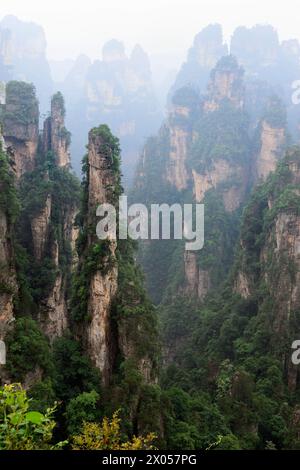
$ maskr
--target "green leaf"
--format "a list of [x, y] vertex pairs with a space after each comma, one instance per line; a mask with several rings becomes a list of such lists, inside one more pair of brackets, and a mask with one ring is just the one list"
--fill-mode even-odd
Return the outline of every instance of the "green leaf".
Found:
[[35, 411], [31, 411], [31, 412], [26, 413], [25, 417], [26, 419], [26, 421], [28, 421], [34, 424], [40, 424], [43, 420], [44, 417], [43, 414], [40, 413]]

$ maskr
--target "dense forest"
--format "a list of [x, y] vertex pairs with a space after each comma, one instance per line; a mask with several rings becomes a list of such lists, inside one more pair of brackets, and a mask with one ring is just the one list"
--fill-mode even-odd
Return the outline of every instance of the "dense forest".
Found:
[[[71, 134], [66, 126], [68, 111], [62, 92], [53, 93], [48, 105], [50, 111], [42, 122], [35, 83], [11, 79], [11, 72], [2, 61], [5, 96], [0, 109], [0, 450], [106, 450], [170, 449], [175, 450], [263, 450], [300, 449], [300, 368], [292, 361], [293, 343], [300, 339], [300, 117], [298, 105], [291, 100], [290, 82], [300, 74], [300, 50], [292, 40], [279, 43], [276, 31], [269, 26], [236, 29], [228, 52], [220, 25], [210, 25], [198, 34], [170, 90], [167, 115], [158, 132], [147, 139], [138, 159], [134, 180], [128, 194], [131, 204], [205, 204], [205, 236], [202, 250], [186, 251], [184, 240], [99, 239], [96, 234], [98, 205], [110, 204], [119, 210], [119, 197], [124, 194], [120, 140], [105, 122], [94, 122], [105, 115], [105, 102], [82, 127], [81, 133], [93, 122], [86, 136], [86, 154], [82, 156], [81, 179], [72, 171]], [[137, 48], [129, 65], [147, 81], [146, 94], [135, 96], [134, 119], [140, 119], [147, 110], [142, 129], [149, 122], [151, 94], [145, 55]], [[89, 67], [89, 80], [97, 82], [99, 71], [113, 84], [120, 72], [111, 64], [97, 63]], [[122, 45], [112, 42], [104, 50], [108, 55], [116, 53], [129, 68]], [[123, 114], [130, 105], [130, 99], [122, 109]], [[269, 47], [261, 48], [263, 38]]]

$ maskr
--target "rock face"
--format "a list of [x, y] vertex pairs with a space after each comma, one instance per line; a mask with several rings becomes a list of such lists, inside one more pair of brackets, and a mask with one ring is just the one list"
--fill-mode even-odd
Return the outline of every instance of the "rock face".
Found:
[[[300, 156], [299, 149], [289, 151], [287, 155], [275, 173], [275, 179], [266, 195], [258, 196], [257, 200], [253, 199], [245, 214], [245, 221], [241, 231], [246, 235], [247, 239], [241, 238], [240, 255], [240, 262], [236, 274], [234, 285], [234, 290], [244, 298], [249, 298], [255, 295], [261, 285], [265, 286], [265, 295], [272, 300], [272, 310], [267, 312], [273, 337], [272, 338], [273, 347], [286, 341], [295, 341], [298, 328], [295, 317], [300, 305], [300, 292], [299, 288], [300, 276], [300, 221], [298, 211], [298, 206], [300, 198]], [[285, 363], [288, 385], [291, 390], [295, 390], [299, 372], [297, 367], [292, 364], [290, 357], [287, 353], [287, 348], [282, 348], [285, 352], [281, 359]], [[255, 217], [260, 217], [260, 226], [256, 228], [255, 236], [262, 239], [259, 250], [254, 250], [249, 233], [252, 233], [251, 223], [255, 223]], [[263, 301], [259, 306], [263, 313]], [[256, 261], [259, 268], [254, 268]], [[265, 225], [268, 219], [269, 224]]]
[[[148, 201], [156, 201], [161, 187], [166, 198], [176, 197], [176, 202], [181, 202], [183, 193], [186, 202], [187, 196], [198, 203], [204, 203], [207, 193], [214, 191], [229, 217], [234, 217], [234, 213], [240, 208], [245, 199], [250, 180], [250, 149], [247, 124], [244, 107], [245, 100], [244, 95], [243, 70], [233, 56], [225, 56], [218, 61], [212, 72], [206, 95], [200, 96], [192, 87], [183, 87], [174, 93], [167, 121], [162, 127], [157, 140], [150, 139], [145, 147], [138, 170], [135, 186], [140, 198], [138, 202], [143, 201], [143, 193], [148, 194]], [[202, 300], [211, 288], [215, 286], [211, 279], [210, 270], [202, 265], [197, 253], [185, 253], [183, 260], [184, 279], [179, 289], [195, 296]], [[146, 251], [152, 250], [147, 246]]]
[[45, 120], [44, 127], [44, 134], [43, 138], [44, 150], [46, 152], [50, 151], [54, 154], [58, 167], [63, 167], [67, 168], [70, 167], [70, 153], [69, 149], [70, 141], [70, 134], [65, 127], [65, 114], [64, 99], [60, 92], [58, 92], [52, 97], [51, 104], [51, 115]]
[[[18, 291], [16, 279], [16, 273], [14, 260], [13, 233], [13, 216], [10, 209], [3, 204], [3, 199], [1, 199], [0, 214], [0, 341], [4, 340], [6, 334], [14, 318], [14, 299]], [[14, 185], [14, 175], [4, 151], [3, 139], [0, 131], [0, 149], [1, 167], [0, 190], [0, 194], [4, 194], [4, 200], [10, 184]]]
[[25, 172], [34, 170], [35, 165], [35, 161], [38, 145], [39, 131], [38, 126], [39, 114], [38, 103], [35, 95], [35, 91], [34, 87], [23, 82], [9, 82], [6, 87], [6, 102], [4, 106], [3, 133], [5, 144], [13, 157], [15, 170], [17, 178], [20, 178]]
[[[119, 141], [105, 124], [91, 130], [89, 136], [88, 152], [85, 167], [85, 207], [78, 216], [82, 219], [80, 236], [82, 240], [77, 271], [78, 289], [79, 294], [74, 300], [82, 304], [82, 288], [86, 293], [83, 308], [75, 309], [78, 335], [94, 365], [99, 369], [104, 387], [111, 385], [113, 374], [117, 373], [121, 363], [133, 363], [135, 370], [139, 371], [145, 383], [156, 381], [153, 352], [157, 343], [150, 344], [149, 340], [156, 331], [156, 325], [151, 305], [148, 301], [136, 271], [131, 242], [127, 240], [115, 240], [113, 236], [109, 236], [105, 240], [99, 239], [96, 233], [96, 210], [100, 204], [107, 203], [112, 204], [117, 209], [119, 203], [118, 198], [121, 192], [120, 181], [119, 156]], [[145, 323], [151, 331], [146, 330]], [[145, 343], [149, 344], [145, 349]]]
[[261, 131], [261, 148], [256, 160], [256, 178], [259, 179], [265, 180], [269, 174], [275, 170], [277, 163], [283, 152], [284, 145], [286, 141], [286, 133], [285, 128], [274, 128], [269, 125], [267, 121], [263, 121]]
[[196, 253], [190, 252], [184, 252], [184, 260], [185, 282], [183, 292], [190, 295], [195, 296], [202, 302], [209, 291], [211, 286], [211, 282], [209, 272], [206, 270], [200, 269], [198, 265]]
[[[79, 209], [76, 201], [70, 201], [67, 205], [64, 201], [60, 201], [62, 214], [61, 218], [63, 242], [59, 243], [53, 236], [51, 229], [53, 218], [57, 217], [57, 207], [53, 207], [55, 195], [50, 191], [46, 198], [45, 204], [38, 214], [31, 219], [31, 227], [34, 255], [36, 260], [41, 262], [46, 253], [50, 258], [56, 270], [54, 282], [46, 298], [44, 298], [39, 310], [39, 321], [43, 331], [51, 341], [63, 334], [68, 325], [68, 301], [67, 292], [68, 276], [76, 264], [75, 249], [75, 242], [79, 231], [75, 227], [75, 219]], [[61, 93], [56, 93], [51, 99], [51, 115], [45, 120], [42, 141], [45, 156], [49, 151], [53, 155], [56, 167], [62, 169], [70, 169], [70, 154], [69, 150], [70, 140], [70, 134], [65, 127], [64, 122], [65, 113], [64, 100]], [[66, 256], [63, 251], [66, 245], [70, 246], [71, 253], [70, 264], [66, 269], [61, 267], [61, 258]], [[45, 180], [50, 180], [47, 171], [44, 176]]]
[[45, 254], [45, 250], [48, 240], [49, 230], [49, 226], [51, 214], [51, 206], [52, 202], [51, 195], [48, 193], [45, 205], [37, 216], [33, 217], [31, 221], [31, 230], [33, 243], [34, 257], [40, 262]]
[[238, 64], [236, 60], [233, 56], [226, 56], [219, 60], [216, 66], [212, 71], [210, 81], [208, 85], [208, 98], [204, 105], [204, 109], [208, 111], [212, 111], [218, 108], [221, 102], [226, 98], [235, 108], [243, 108], [244, 102], [244, 92], [243, 79], [244, 71]]
[[245, 195], [245, 191], [247, 186], [246, 168], [241, 165], [237, 165], [234, 167], [225, 160], [220, 159], [213, 163], [213, 168], [209, 171], [207, 171], [203, 174], [199, 174], [194, 170], [192, 169], [194, 193], [196, 201], [200, 203], [203, 201], [206, 192], [212, 188], [217, 188], [220, 184], [230, 180], [234, 181], [238, 181], [242, 183], [237, 185], [233, 184], [228, 188], [225, 188], [222, 192], [222, 197], [225, 209], [228, 212], [232, 212], [238, 208], [241, 204]]
[[[65, 219], [63, 222], [63, 230], [65, 242], [70, 244], [71, 252], [71, 258], [69, 258], [70, 265], [68, 267], [67, 272], [61, 268], [60, 259], [63, 255], [57, 241], [53, 241], [51, 249], [51, 258], [56, 270], [56, 276], [52, 287], [49, 293], [41, 304], [38, 317], [41, 328], [51, 342], [56, 338], [62, 336], [69, 325], [69, 312], [68, 303], [69, 301], [67, 293], [69, 288], [68, 281], [69, 274], [75, 270], [78, 261], [76, 255], [75, 242], [78, 235], [78, 230], [75, 226], [75, 219], [78, 212], [78, 208], [75, 203], [74, 207], [70, 206], [65, 213]], [[45, 241], [49, 241], [46, 234]]]
[[17, 291], [16, 276], [13, 261], [13, 254], [11, 242], [11, 228], [9, 224], [7, 216], [1, 208], [0, 213], [0, 267], [1, 265], [0, 284], [0, 340], [3, 340], [11, 322], [13, 319], [14, 314], [13, 299]]
[[[118, 282], [117, 278], [118, 276], [116, 263], [112, 262], [111, 266], [104, 270], [99, 269], [90, 277], [89, 288], [88, 315], [90, 319], [84, 331], [84, 342], [87, 351], [94, 364], [101, 372], [102, 379], [104, 384], [108, 385], [111, 375], [114, 361], [113, 357], [114, 353], [114, 341], [112, 337], [111, 314], [112, 302], [116, 295]], [[93, 129], [89, 134], [88, 155], [88, 165], [89, 169], [88, 178], [88, 226], [95, 220], [95, 214], [96, 208], [99, 204], [111, 201], [111, 190], [117, 183], [112, 168], [112, 157], [104, 151], [105, 144], [102, 137]], [[110, 241], [106, 258], [115, 259], [116, 242]], [[89, 233], [88, 247], [92, 245], [96, 240], [96, 233]]]
[[[68, 243], [74, 251], [76, 234], [74, 222], [77, 211], [76, 201], [67, 202], [61, 201], [58, 209], [57, 194], [53, 194], [52, 188], [54, 183], [52, 175], [49, 170], [41, 168], [37, 157], [39, 149], [40, 156], [47, 160], [49, 151], [53, 154], [55, 168], [69, 169], [70, 163], [70, 157], [69, 150], [70, 136], [64, 125], [64, 101], [60, 92], [53, 96], [51, 103], [51, 116], [45, 120], [43, 135], [39, 138], [38, 122], [39, 110], [33, 86], [25, 83], [12, 81], [6, 85], [6, 102], [3, 106], [3, 130], [5, 146], [9, 155], [18, 183], [22, 187], [28, 173], [39, 179], [35, 184], [39, 184], [50, 187], [44, 195], [38, 194], [35, 198], [44, 198], [44, 202], [39, 209], [27, 215], [27, 224], [25, 228], [28, 232], [27, 240], [31, 241], [24, 247], [32, 256], [36, 264], [41, 266], [46, 258], [55, 268], [56, 272], [52, 287], [49, 279], [50, 288], [37, 307], [39, 320], [41, 328], [51, 341], [62, 334], [68, 323], [67, 316], [67, 299], [66, 294], [68, 273], [61, 267], [61, 260], [67, 255], [63, 252]], [[62, 223], [61, 231], [62, 235], [60, 245], [53, 231], [53, 223]], [[63, 213], [61, 219], [59, 215], [60, 211]], [[66, 185], [64, 178], [61, 184]], [[65, 188], [68, 195], [69, 188]]]
[[[187, 187], [189, 176], [186, 167], [187, 152], [191, 136], [189, 130], [175, 124], [170, 126], [170, 152], [166, 172], [166, 178], [168, 182], [176, 187], [180, 191]], [[184, 116], [188, 115], [188, 108], [177, 108], [172, 112], [176, 115], [180, 115], [183, 113]]]

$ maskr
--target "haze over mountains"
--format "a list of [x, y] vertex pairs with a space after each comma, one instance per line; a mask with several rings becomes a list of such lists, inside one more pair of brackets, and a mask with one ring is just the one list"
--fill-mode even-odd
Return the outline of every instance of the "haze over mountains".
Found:
[[155, 78], [151, 70], [151, 62], [145, 51], [138, 44], [127, 56], [125, 52], [124, 44], [116, 40], [109, 40], [99, 52], [99, 58], [93, 62], [86, 56], [81, 54], [74, 60], [48, 62], [45, 35], [41, 26], [19, 20], [13, 16], [7, 16], [0, 22], [0, 59], [1, 75], [4, 80], [12, 79], [23, 80], [34, 83], [40, 103], [41, 114], [47, 113], [50, 94], [59, 89], [64, 94], [68, 111], [66, 118], [66, 122], [73, 136], [71, 148], [73, 168], [80, 174], [80, 162], [85, 150], [84, 136], [89, 128], [99, 122], [107, 122], [115, 133], [120, 137], [123, 151], [123, 164], [122, 169], [126, 181], [131, 181], [139, 153], [146, 138], [158, 129], [167, 105], [174, 91], [184, 85], [190, 85], [200, 92], [204, 91], [209, 79], [210, 72], [219, 58], [229, 53], [233, 54], [245, 69], [246, 75], [246, 85], [250, 89], [255, 80], [260, 80], [260, 88], [268, 87], [280, 96], [287, 105], [289, 119], [293, 119], [291, 103], [291, 83], [299, 78], [299, 42], [293, 39], [280, 43], [276, 32], [272, 26], [239, 27], [234, 31], [229, 45], [224, 43], [221, 25], [209, 25], [197, 34], [184, 62], [175, 76], [174, 63], [161, 65], [157, 57], [153, 58]]
[[[100, 421], [120, 408], [121, 432], [125, 440], [149, 433], [160, 449], [300, 449], [300, 369], [291, 359], [291, 346], [300, 336], [300, 106], [293, 96], [300, 77], [300, 46], [296, 39], [281, 41], [272, 25], [240, 26], [234, 31], [229, 45], [224, 42], [221, 24], [210, 24], [197, 33], [178, 72], [168, 60], [153, 76], [151, 59], [139, 44], [128, 50], [120, 40], [108, 38], [95, 60], [81, 53], [77, 58], [48, 64], [45, 36], [41, 27], [6, 16], [0, 24], [0, 80], [0, 136], [0, 340], [7, 346], [7, 363], [0, 368], [0, 383], [20, 382], [33, 400], [33, 406], [43, 412], [56, 401], [60, 404], [56, 416], [58, 435], [73, 447], [75, 435], [80, 448], [99, 448], [98, 430]], [[204, 249], [188, 252], [182, 239], [140, 241], [138, 245], [131, 239], [97, 238], [97, 206], [108, 203], [117, 209], [125, 181], [131, 202], [149, 204], [204, 204]], [[72, 172], [71, 163], [78, 173], [82, 167], [82, 181]], [[44, 447], [45, 442], [30, 442], [33, 448]]]

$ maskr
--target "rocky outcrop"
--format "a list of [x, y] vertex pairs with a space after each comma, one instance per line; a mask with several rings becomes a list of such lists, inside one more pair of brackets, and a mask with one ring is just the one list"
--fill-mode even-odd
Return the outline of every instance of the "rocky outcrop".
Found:
[[256, 158], [255, 169], [255, 178], [258, 179], [265, 180], [270, 173], [275, 171], [277, 163], [283, 154], [284, 146], [286, 142], [286, 131], [284, 127], [280, 128], [272, 127], [269, 123], [264, 120], [261, 126], [261, 134], [260, 138], [261, 142], [261, 145], [259, 153]]
[[[113, 364], [114, 342], [112, 337], [111, 314], [112, 302], [116, 295], [118, 282], [117, 277], [117, 270], [116, 263], [110, 261], [110, 266], [105, 269], [99, 268], [96, 272], [91, 275], [89, 285], [88, 316], [90, 320], [85, 328], [84, 335], [84, 344], [89, 355], [96, 367], [100, 370], [104, 385], [108, 385], [111, 376]], [[105, 152], [105, 141], [103, 136], [97, 132], [97, 128], [89, 132], [88, 157], [88, 205], [87, 224], [92, 226], [95, 221], [95, 212], [98, 205], [104, 203], [111, 201], [111, 192], [117, 183], [112, 167], [113, 163], [111, 154]], [[108, 258], [115, 259], [116, 241], [110, 241], [107, 255], [103, 263], [108, 262]], [[97, 241], [96, 233], [90, 232], [88, 238], [88, 245], [87, 249]]]
[[9, 82], [6, 87], [6, 102], [4, 106], [3, 129], [3, 134], [6, 146], [12, 156], [15, 171], [18, 179], [27, 171], [32, 171], [35, 167], [35, 161], [38, 145], [39, 131], [38, 127], [39, 115], [38, 103], [35, 94], [35, 90], [33, 86], [23, 82]]
[[198, 267], [197, 257], [196, 253], [188, 251], [184, 253], [184, 262], [185, 280], [185, 284], [183, 288], [183, 292], [190, 295], [195, 296], [201, 301], [205, 298], [211, 286], [210, 274], [208, 270], [204, 270]]
[[70, 134], [66, 129], [64, 120], [65, 118], [65, 112], [64, 99], [60, 91], [52, 97], [51, 104], [51, 115], [45, 121], [43, 139], [44, 151], [46, 154], [49, 150], [54, 154], [57, 166], [66, 168], [70, 167], [70, 153], [69, 149], [70, 141]]
[[209, 189], [213, 188], [217, 189], [220, 184], [230, 180], [232, 181], [231, 187], [225, 187], [222, 191], [222, 195], [225, 211], [232, 212], [238, 208], [241, 204], [245, 195], [245, 192], [247, 184], [247, 178], [245, 168], [239, 165], [234, 166], [225, 160], [221, 159], [214, 162], [212, 169], [204, 172], [204, 174], [199, 174], [194, 170], [192, 170], [194, 194], [195, 200], [199, 203], [203, 201], [205, 194]]
[[210, 81], [208, 85], [208, 97], [204, 105], [204, 109], [207, 111], [213, 111], [217, 109], [222, 101], [226, 99], [237, 109], [242, 109], [244, 105], [244, 90], [243, 79], [244, 71], [238, 64], [236, 60], [233, 56], [226, 56], [219, 60], [216, 66], [212, 71]]
[[32, 235], [34, 256], [38, 260], [36, 261], [41, 261], [45, 253], [45, 248], [48, 242], [49, 226], [51, 214], [51, 207], [52, 201], [51, 196], [52, 195], [48, 194], [45, 205], [37, 216], [33, 217], [30, 222], [31, 224], [31, 231]]
[[[293, 149], [288, 152], [281, 166], [275, 171], [274, 178], [269, 185], [267, 194], [253, 198], [245, 213], [244, 223], [241, 237], [239, 260], [234, 282], [234, 291], [246, 299], [254, 297], [262, 286], [272, 308], [265, 312], [262, 300], [258, 307], [262, 309], [262, 315], [267, 315], [269, 326], [272, 332], [271, 341], [272, 347], [276, 348], [278, 344], [282, 345], [286, 341], [293, 341], [297, 339], [298, 328], [295, 315], [300, 306], [300, 220], [298, 210], [300, 198], [300, 156], [299, 149]], [[295, 391], [299, 369], [292, 364], [289, 352], [284, 346], [281, 351], [289, 388]], [[253, 236], [256, 240], [260, 239], [260, 245], [253, 245]]]
[[44, 207], [40, 213], [31, 220], [31, 228], [34, 256], [38, 262], [42, 262], [46, 249], [48, 257], [50, 251], [50, 258], [53, 264], [55, 271], [55, 278], [50, 290], [39, 306], [38, 320], [41, 328], [52, 343], [55, 338], [62, 336], [69, 324], [68, 311], [68, 298], [67, 294], [68, 284], [68, 276], [76, 268], [77, 260], [75, 244], [78, 234], [78, 230], [75, 226], [75, 219], [79, 209], [75, 206], [70, 206], [64, 214], [62, 230], [64, 237], [64, 243], [70, 245], [71, 251], [70, 265], [63, 269], [61, 267], [60, 258], [63, 256], [62, 249], [58, 242], [50, 236], [50, 230], [52, 211], [52, 198], [49, 193]]
[[[166, 171], [166, 178], [168, 182], [176, 187], [180, 191], [187, 187], [189, 176], [186, 167], [186, 162], [189, 142], [191, 136], [189, 130], [183, 128], [179, 125], [170, 126], [170, 151]], [[178, 108], [173, 111], [175, 115], [179, 115], [183, 114], [184, 116], [188, 115], [188, 108]]]
[[3, 340], [14, 318], [14, 310], [13, 301], [14, 297], [17, 292], [16, 274], [13, 262], [13, 254], [11, 242], [11, 228], [8, 221], [7, 215], [0, 208], [0, 340]]
[[[14, 255], [13, 236], [13, 210], [16, 210], [12, 206], [14, 202], [6, 199], [8, 190], [11, 191], [9, 196], [12, 200], [14, 197], [11, 187], [14, 183], [14, 178], [13, 173], [10, 167], [8, 158], [4, 151], [2, 144], [2, 136], [0, 131], [0, 157], [1, 161], [0, 182], [0, 193], [3, 197], [0, 197], [0, 282], [0, 341], [4, 340], [5, 336], [11, 325], [14, 319], [14, 300], [17, 294], [18, 290], [16, 275]], [[12, 205], [6, 208], [4, 202]]]

